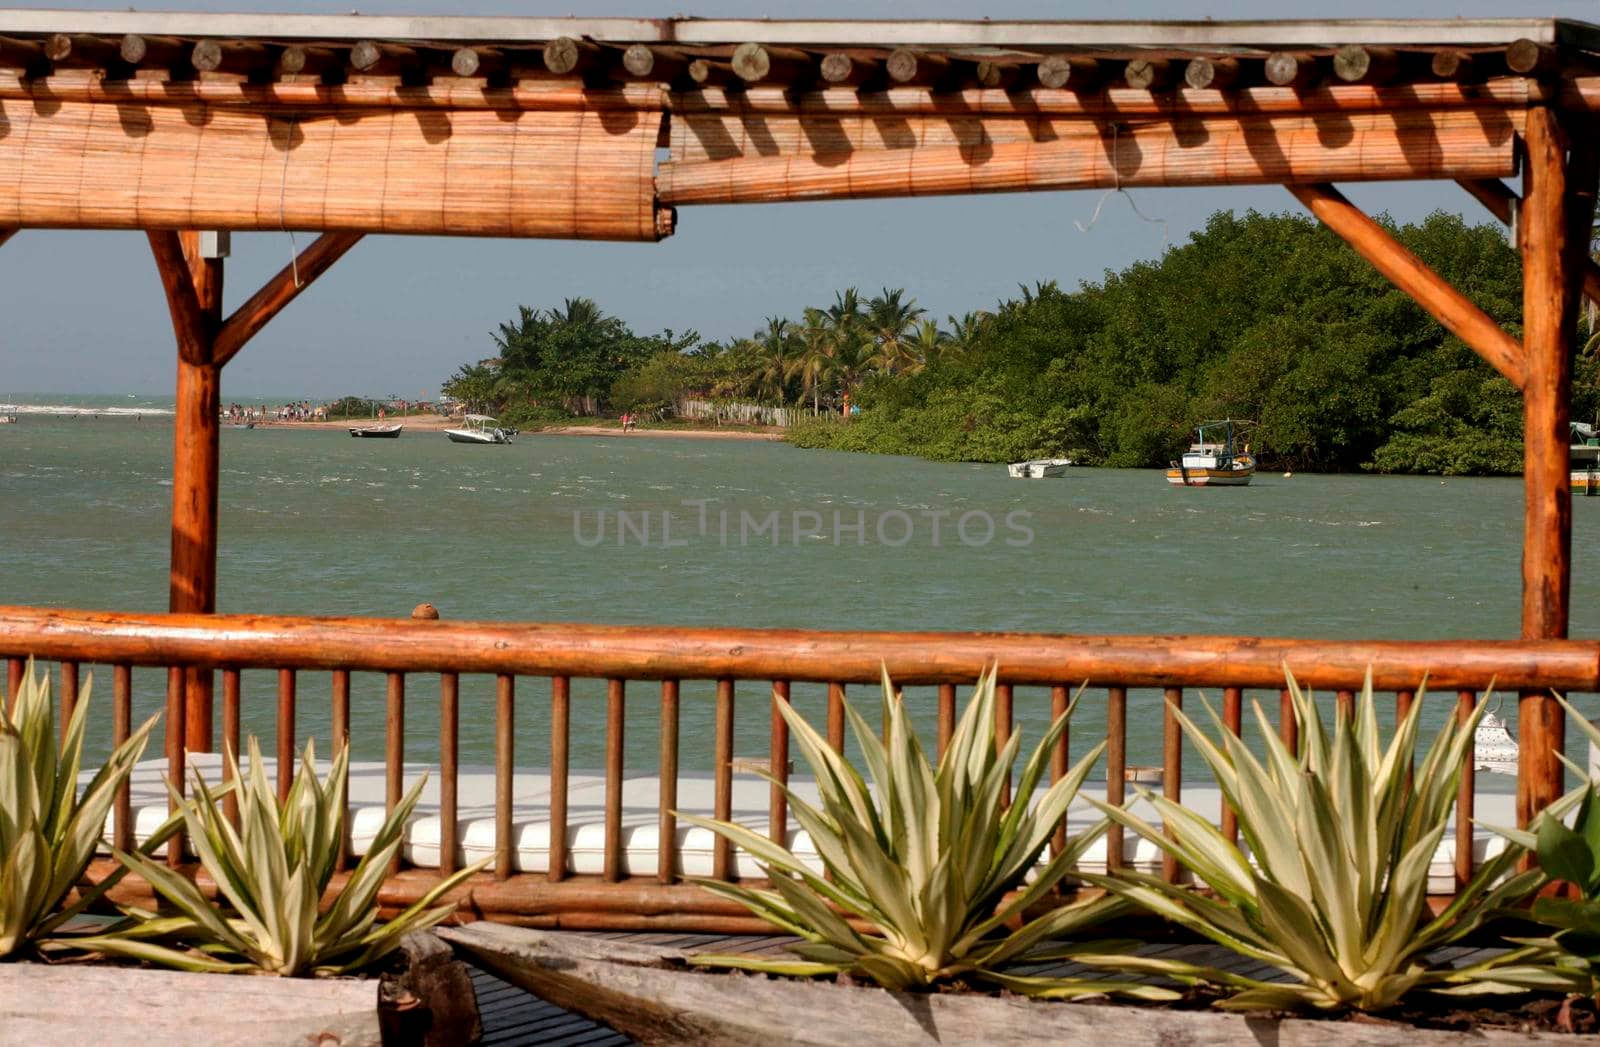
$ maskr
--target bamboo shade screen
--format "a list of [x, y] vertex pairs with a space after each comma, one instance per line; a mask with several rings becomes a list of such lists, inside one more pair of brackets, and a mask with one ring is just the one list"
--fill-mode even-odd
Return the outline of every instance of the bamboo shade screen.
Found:
[[784, 114], [692, 112], [673, 116], [670, 158], [657, 175], [661, 200], [671, 205], [1131, 186], [1212, 185], [1410, 179], [1501, 178], [1515, 173], [1514, 143], [1525, 118], [1519, 109], [1490, 106], [1434, 110], [1329, 112], [1276, 116], [1130, 119], [1114, 123], [1067, 116], [900, 113]]
[[658, 224], [652, 172], [662, 113], [632, 109], [547, 111], [416, 109], [363, 107], [319, 108], [299, 116], [193, 102], [149, 105], [0, 98], [0, 227], [289, 229], [293, 230], [655, 241], [670, 230]]

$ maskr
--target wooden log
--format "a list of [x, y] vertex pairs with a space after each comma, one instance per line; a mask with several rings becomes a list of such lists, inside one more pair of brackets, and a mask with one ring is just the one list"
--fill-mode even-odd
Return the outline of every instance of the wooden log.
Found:
[[890, 80], [898, 84], [936, 87], [948, 80], [951, 73], [951, 61], [947, 56], [939, 54], [921, 53], [909, 48], [901, 48], [892, 52], [885, 61], [885, 69]]
[[886, 77], [880, 61], [853, 55], [847, 52], [833, 52], [824, 56], [819, 66], [820, 79], [829, 86], [844, 87], [855, 87], [882, 82]]
[[[1222, 718], [1225, 729], [1237, 737], [1241, 735], [1243, 712], [1243, 689], [1235, 686], [1225, 688], [1223, 694], [1223, 709]], [[1233, 805], [1224, 800], [1220, 827], [1220, 831], [1231, 842], [1237, 844], [1238, 838], [1238, 814]]]
[[1269, 83], [1281, 87], [1304, 88], [1312, 86], [1319, 79], [1318, 63], [1314, 56], [1281, 51], [1270, 54], [1264, 61], [1264, 76]]
[[[732, 785], [734, 733], [734, 680], [725, 677], [717, 680], [714, 722], [713, 771], [714, 791], [712, 817], [720, 821], [732, 821]], [[713, 843], [712, 878], [726, 881], [736, 879], [734, 863], [734, 848], [732, 842], [718, 833]]]
[[357, 41], [350, 51], [348, 58], [350, 68], [360, 74], [371, 76], [389, 76], [402, 77], [415, 74], [422, 66], [421, 58], [413, 48], [369, 40]]
[[64, 751], [71, 719], [79, 698], [79, 667], [77, 662], [64, 660], [60, 664], [61, 683], [59, 695], [60, 714], [58, 718], [59, 743]]
[[[1332, 186], [1290, 186], [1290, 191], [1321, 221], [1338, 234], [1379, 271], [1517, 386], [1523, 387], [1526, 366], [1523, 349], [1494, 320], [1391, 237], [1389, 233], [1352, 204]], [[1566, 443], [1563, 436], [1563, 470]]]
[[[1299, 724], [1298, 715], [1290, 691], [1284, 688], [1280, 692], [1279, 715], [1279, 731], [1281, 740], [1290, 753], [1299, 754]], [[1309, 686], [1302, 680], [1302, 686]]]
[[1011, 61], [983, 60], [976, 63], [974, 69], [974, 77], [979, 87], [988, 90], [1019, 90], [1028, 86], [1027, 67], [1017, 62]]
[[6, 712], [8, 716], [12, 713], [26, 670], [24, 659], [15, 656], [7, 657]]
[[[1052, 749], [1050, 759], [1050, 781], [1052, 785], [1061, 780], [1070, 768], [1070, 723], [1061, 733]], [[1070, 705], [1070, 690], [1067, 686], [1057, 685], [1051, 688], [1051, 714], [1052, 724], [1066, 715]], [[1052, 833], [1051, 855], [1061, 854], [1067, 844], [1067, 819], [1063, 818]]]
[[[113, 685], [113, 722], [112, 739], [114, 747], [119, 747], [131, 736], [132, 712], [132, 699], [131, 666], [121, 664], [114, 666]], [[113, 846], [124, 851], [131, 851], [134, 845], [134, 830], [131, 800], [131, 786], [126, 777], [118, 788], [113, 808]]]
[[176, 38], [147, 36], [131, 32], [119, 39], [118, 56], [122, 62], [130, 66], [162, 67], [175, 65], [184, 60], [192, 49]]
[[291, 45], [280, 51], [277, 61], [277, 68], [281, 73], [293, 76], [319, 77], [344, 71], [345, 58], [331, 48], [306, 45]]
[[701, 86], [726, 85], [736, 87], [744, 83], [734, 72], [730, 63], [703, 58], [696, 58], [688, 63], [686, 74], [690, 81]]
[[622, 797], [625, 768], [625, 681], [612, 677], [607, 682], [606, 726], [605, 735], [605, 771], [603, 877], [608, 882], [618, 882], [622, 877]]
[[1052, 89], [1061, 89], [1079, 92], [1091, 90], [1105, 78], [1105, 72], [1097, 59], [1082, 57], [1070, 57], [1066, 55], [1051, 55], [1040, 62], [1036, 71], [1037, 78], [1044, 87]]
[[[1127, 731], [1127, 695], [1125, 687], [1113, 686], [1107, 689], [1106, 736], [1106, 804], [1120, 807], [1125, 801], [1127, 758], [1126, 753]], [[1113, 823], [1106, 829], [1105, 838], [1106, 866], [1108, 873], [1124, 866], [1124, 831], [1120, 823]]]
[[325, 233], [299, 253], [293, 264], [281, 270], [256, 293], [231, 314], [218, 331], [214, 345], [214, 356], [218, 366], [225, 365], [273, 318], [359, 241], [363, 233]]
[[550, 805], [549, 809], [550, 839], [546, 878], [552, 883], [560, 883], [566, 877], [569, 851], [568, 820], [570, 726], [570, 678], [556, 674], [551, 681], [551, 738]]
[[202, 73], [221, 72], [248, 75], [270, 69], [274, 61], [274, 55], [264, 45], [251, 41], [227, 41], [207, 39], [197, 42], [191, 50], [190, 61], [194, 68]]
[[467, 78], [487, 76], [504, 70], [505, 64], [503, 53], [489, 48], [459, 47], [452, 52], [450, 62], [451, 71], [455, 76]]
[[[1167, 688], [1164, 692], [1163, 715], [1163, 765], [1162, 781], [1163, 797], [1175, 804], [1181, 805], [1183, 738], [1177, 714], [1182, 709], [1183, 693], [1182, 688]], [[1163, 851], [1163, 879], [1169, 883], [1178, 883], [1182, 870], [1176, 858]], [[1170, 825], [1163, 829], [1168, 839], [1174, 839], [1175, 835]]]
[[[843, 752], [845, 737], [845, 718], [844, 705], [846, 686], [843, 682], [829, 681], [828, 688], [826, 718], [826, 729], [829, 746], [836, 752]], [[891, 677], [899, 679], [899, 675], [891, 673]]]
[[[350, 674], [348, 670], [337, 669], [331, 675], [331, 739], [334, 753], [350, 752]], [[349, 813], [347, 809], [340, 813], [341, 823], [336, 869], [348, 868], [350, 859], [349, 822]], [[346, 796], [349, 795], [349, 766], [347, 761], [341, 785]], [[235, 747], [238, 743], [237, 724], [230, 736]], [[498, 838], [509, 839], [509, 833]]]
[[1153, 59], [1139, 58], [1128, 62], [1124, 69], [1124, 79], [1129, 87], [1137, 90], [1160, 91], [1171, 85], [1178, 77], [1178, 64], [1168, 59], [1151, 58]]
[[[405, 745], [405, 674], [391, 671], [386, 677], [385, 746], [384, 766], [385, 774], [385, 815], [391, 817], [403, 798], [403, 780]], [[389, 867], [389, 876], [395, 875], [401, 867], [401, 854], [398, 849]]]
[[0, 37], [0, 68], [16, 69], [28, 77], [46, 75], [49, 71], [49, 60], [45, 58], [43, 45], [39, 41], [4, 37]]
[[1382, 84], [1394, 79], [1400, 68], [1399, 55], [1391, 48], [1370, 46], [1348, 45], [1337, 49], [1333, 59], [1334, 74], [1339, 80], [1349, 83]]
[[647, 79], [665, 82], [676, 80], [687, 75], [688, 62], [680, 55], [639, 43], [628, 46], [622, 56], [622, 67], [628, 75], [638, 79]]
[[277, 795], [280, 804], [287, 800], [294, 780], [296, 769], [296, 672], [291, 669], [281, 669], [278, 675], [276, 730], [276, 747], [278, 784]]
[[1021, 685], [1077, 684], [1143, 686], [1281, 688], [1285, 664], [1305, 686], [1325, 689], [1360, 686], [1370, 665], [1377, 690], [1415, 689], [1426, 675], [1433, 688], [1483, 687], [1495, 679], [1504, 690], [1545, 687], [1584, 692], [1600, 690], [1600, 644], [1586, 641], [1380, 641], [1204, 636], [1140, 637], [994, 633], [827, 631], [411, 621], [407, 619], [315, 618], [237, 615], [160, 615], [0, 606], [0, 651], [31, 650], [42, 660], [69, 658], [85, 662], [155, 666], [219, 663], [242, 668], [473, 673], [639, 679], [786, 679], [830, 683], [830, 706], [843, 696], [845, 682], [877, 683], [884, 668], [903, 685], [971, 684], [991, 663], [1004, 665], [1008, 681]]
[[1515, 120], [1509, 115], [1455, 111], [1437, 114], [1353, 114], [1338, 118], [1281, 121], [1269, 118], [1183, 120], [1119, 125], [1117, 134], [1089, 127], [1066, 127], [1050, 139], [996, 142], [978, 159], [963, 145], [861, 150], [841, 155], [814, 154], [755, 156], [715, 163], [662, 163], [656, 181], [659, 201], [668, 205], [746, 203], [1056, 189], [1376, 180], [1460, 177], [1463, 169], [1507, 173], [1513, 168]]
[[1482, 77], [1483, 73], [1482, 64], [1469, 52], [1451, 50], [1435, 51], [1430, 60], [1430, 70], [1432, 75], [1441, 79], [1462, 82], [1472, 82]]
[[440, 678], [439, 746], [440, 750], [439, 869], [441, 877], [453, 874], [458, 867], [460, 842], [459, 835], [459, 675], [445, 672]]
[[103, 65], [118, 58], [117, 48], [105, 39], [91, 35], [55, 33], [45, 38], [42, 47], [43, 58], [57, 65], [91, 66]]
[[[165, 713], [165, 757], [167, 781], [173, 791], [168, 798], [168, 817], [177, 812], [182, 797], [187, 789], [187, 778], [184, 739], [185, 709], [185, 689], [182, 669], [170, 668], [167, 674]], [[185, 854], [185, 840], [181, 830], [165, 843], [166, 864], [171, 868], [178, 868], [183, 865]]]
[[14, 228], [8, 228], [0, 227], [0, 247], [6, 243], [21, 230]]
[[743, 43], [736, 48], [731, 57], [730, 64], [736, 76], [747, 82], [777, 81], [791, 87], [799, 82], [809, 82], [816, 79], [817, 73], [816, 63], [803, 52], [773, 48], [755, 43]]
[[496, 843], [494, 873], [496, 880], [506, 880], [512, 873], [514, 851], [513, 834], [515, 751], [515, 677], [509, 674], [498, 674], [496, 678], [495, 750], [495, 807]]
[[580, 76], [598, 66], [600, 58], [599, 48], [591, 43], [567, 37], [559, 37], [545, 44], [541, 52], [544, 68], [551, 74], [557, 76]]
[[[1524, 282], [1524, 343], [1527, 377], [1524, 387], [1524, 516], [1522, 634], [1525, 639], [1563, 638], [1567, 635], [1571, 580], [1571, 494], [1568, 458], [1572, 352], [1581, 270], [1577, 262], [1586, 255], [1594, 207], [1595, 151], [1589, 134], [1571, 141], [1553, 109], [1537, 107], [1529, 111], [1525, 140], [1524, 184], [1520, 226]], [[1518, 821], [1523, 826], [1563, 793], [1564, 774], [1560, 759], [1565, 744], [1565, 713], [1547, 689], [1523, 689], [1519, 705]], [[1565, 152], [1573, 147], [1570, 173]]]
[[952, 737], [957, 720], [956, 709], [956, 690], [954, 684], [943, 683], [938, 686], [937, 707], [938, 726], [937, 731], [937, 755], [942, 759]]
[[659, 745], [658, 882], [662, 884], [671, 884], [677, 881], [678, 853], [676, 810], [679, 773], [679, 731], [680, 725], [679, 680], [663, 680], [661, 684], [660, 732]]
[[[1473, 841], [1475, 794], [1475, 770], [1470, 766], [1463, 768], [1458, 786], [1456, 805], [1453, 870], [1457, 893], [1469, 883], [1474, 873]], [[1460, 690], [1457, 695], [1456, 718], [1463, 727], [1470, 722], [1476, 703], [1476, 694], [1470, 690]]]
[[[995, 720], [994, 728], [996, 752], [1001, 751], [1010, 739], [1014, 725], [1014, 687], [1008, 683], [997, 683], [995, 689], [996, 693], [994, 714]], [[1011, 784], [1009, 779], [1002, 784], [1000, 802], [1002, 807], [1009, 807], [1011, 797]]]
[[1184, 82], [1191, 88], [1202, 90], [1228, 88], [1239, 82], [1241, 68], [1239, 60], [1233, 57], [1219, 57], [1215, 58], [1201, 56], [1191, 60], [1184, 68]]
[[1524, 38], [1515, 41], [1507, 47], [1505, 54], [1506, 67], [1514, 75], [1530, 77], [1551, 76], [1559, 73], [1563, 66], [1558, 52], [1552, 46]]
[[788, 813], [787, 796], [784, 790], [789, 778], [789, 754], [790, 742], [788, 724], [780, 712], [778, 705], [790, 703], [790, 683], [781, 680], [773, 682], [772, 707], [770, 715], [769, 760], [773, 781], [769, 788], [769, 838], [781, 846], [788, 847]]

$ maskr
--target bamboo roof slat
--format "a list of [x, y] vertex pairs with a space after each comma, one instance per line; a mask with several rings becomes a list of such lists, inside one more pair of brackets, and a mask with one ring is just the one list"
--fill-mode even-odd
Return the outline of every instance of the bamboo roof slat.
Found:
[[1299, 117], [1163, 121], [1041, 140], [897, 149], [869, 149], [822, 155], [810, 153], [662, 164], [657, 181], [662, 202], [675, 205], [1134, 186], [1210, 185], [1455, 178], [1460, 170], [1483, 170], [1483, 177], [1507, 177], [1515, 171], [1515, 136], [1522, 126], [1522, 112], [1498, 109], [1327, 115]]
[[340, 108], [302, 119], [205, 104], [151, 105], [24, 101], [0, 96], [0, 225], [106, 228], [210, 228], [648, 240], [660, 238], [651, 170], [662, 114], [644, 111], [518, 111]]

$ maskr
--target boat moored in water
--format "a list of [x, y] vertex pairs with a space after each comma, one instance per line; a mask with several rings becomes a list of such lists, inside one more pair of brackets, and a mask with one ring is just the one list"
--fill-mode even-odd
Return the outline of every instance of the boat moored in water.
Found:
[[1244, 486], [1249, 484], [1255, 470], [1255, 461], [1246, 444], [1242, 451], [1236, 449], [1234, 427], [1231, 419], [1202, 422], [1195, 430], [1195, 440], [1181, 459], [1172, 463], [1166, 474], [1168, 483], [1175, 486]]
[[1584, 423], [1570, 422], [1571, 442], [1569, 449], [1569, 465], [1572, 493], [1589, 497], [1600, 495], [1600, 435], [1595, 426]]
[[510, 444], [516, 430], [497, 426], [497, 419], [489, 416], [468, 414], [464, 416], [462, 428], [445, 429], [445, 433], [452, 442], [475, 444]]
[[1064, 476], [1067, 469], [1074, 464], [1071, 458], [1055, 458], [1051, 459], [1038, 459], [1008, 464], [1008, 475], [1012, 478], [1052, 478]]
[[398, 438], [404, 428], [403, 424], [392, 424], [390, 425], [376, 425], [356, 427], [349, 427], [349, 434], [355, 438], [382, 438], [391, 439]]

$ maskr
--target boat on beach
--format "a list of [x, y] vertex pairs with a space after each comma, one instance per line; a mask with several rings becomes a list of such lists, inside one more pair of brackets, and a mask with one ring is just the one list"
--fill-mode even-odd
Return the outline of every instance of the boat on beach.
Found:
[[1244, 486], [1249, 484], [1255, 470], [1255, 461], [1246, 444], [1241, 452], [1236, 448], [1234, 427], [1231, 419], [1203, 422], [1194, 429], [1195, 440], [1180, 460], [1172, 462], [1166, 474], [1168, 483], [1174, 486]]
[[1008, 475], [1012, 478], [1054, 478], [1063, 476], [1074, 463], [1071, 458], [1053, 458], [1049, 459], [1037, 459], [1008, 464]]
[[394, 439], [399, 437], [404, 427], [403, 423], [386, 425], [352, 426], [348, 431], [353, 438], [377, 438]]
[[454, 428], [443, 430], [451, 442], [479, 444], [510, 444], [516, 430], [498, 426], [497, 419], [489, 416], [469, 414], [463, 418], [463, 428]]
[[1572, 493], [1589, 497], [1600, 495], [1600, 435], [1594, 426], [1586, 423], [1570, 422], [1571, 440], [1569, 451], [1569, 465]]

